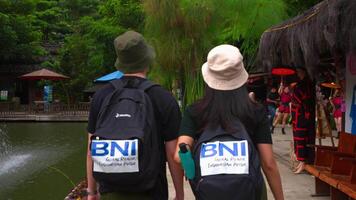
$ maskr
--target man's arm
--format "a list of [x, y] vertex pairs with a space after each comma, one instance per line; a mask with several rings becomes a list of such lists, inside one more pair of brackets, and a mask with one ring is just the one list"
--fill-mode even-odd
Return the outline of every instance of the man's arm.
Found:
[[183, 178], [184, 174], [182, 169], [179, 163], [174, 162], [174, 157], [176, 149], [177, 143], [177, 139], [169, 141], [167, 141], [165, 143], [166, 156], [167, 158], [169, 168], [172, 178], [176, 193], [176, 200], [183, 200], [184, 198]]
[[86, 172], [87, 176], [88, 189], [87, 187], [88, 195], [88, 200], [99, 200], [97, 193], [97, 187], [96, 182], [93, 177], [92, 172], [93, 162], [91, 157], [90, 146], [90, 139], [92, 135], [92, 134], [89, 133], [88, 136], [88, 140], [87, 157], [86, 163], [87, 173]]

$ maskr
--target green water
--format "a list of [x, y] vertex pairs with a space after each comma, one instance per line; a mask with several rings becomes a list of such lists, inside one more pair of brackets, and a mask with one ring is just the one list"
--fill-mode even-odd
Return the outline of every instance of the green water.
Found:
[[[86, 145], [87, 138], [86, 129], [86, 123], [0, 123], [0, 200], [63, 200], [73, 187], [71, 182], [76, 184], [85, 178], [85, 167]], [[66, 176], [70, 179], [69, 181]]]

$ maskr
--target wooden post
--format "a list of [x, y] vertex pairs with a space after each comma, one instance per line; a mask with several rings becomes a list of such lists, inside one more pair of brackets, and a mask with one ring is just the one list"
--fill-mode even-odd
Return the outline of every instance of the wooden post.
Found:
[[330, 194], [330, 186], [326, 183], [317, 178], [315, 178], [315, 194], [311, 195], [312, 197], [329, 196]]

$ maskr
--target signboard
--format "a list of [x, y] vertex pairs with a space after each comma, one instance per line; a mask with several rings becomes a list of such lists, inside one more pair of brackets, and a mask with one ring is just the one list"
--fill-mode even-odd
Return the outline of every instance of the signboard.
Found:
[[349, 133], [356, 134], [356, 53], [351, 53], [347, 56], [346, 63], [346, 89], [345, 93], [346, 99], [345, 103], [346, 108], [345, 119], [345, 131]]
[[53, 100], [53, 86], [47, 85], [45, 86], [44, 87], [44, 101], [47, 102], [52, 102]]
[[6, 90], [1, 90], [0, 93], [0, 100], [2, 101], [6, 101], [8, 98], [8, 91]]

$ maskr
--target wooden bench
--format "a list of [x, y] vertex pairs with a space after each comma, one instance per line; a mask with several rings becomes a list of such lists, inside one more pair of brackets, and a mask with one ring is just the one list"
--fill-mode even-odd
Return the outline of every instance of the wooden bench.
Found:
[[338, 185], [338, 190], [345, 194], [346, 194], [350, 197], [354, 199], [356, 199], [356, 159], [353, 160], [353, 165], [350, 173], [350, 177], [349, 175], [346, 180], [341, 180]]
[[306, 170], [315, 177], [315, 196], [320, 196], [331, 195], [331, 199], [335, 200], [344, 199], [355, 198], [356, 194], [356, 186], [354, 181], [356, 174], [356, 136], [346, 133], [341, 133], [338, 147], [322, 146], [316, 145], [316, 153], [314, 165], [307, 165]]

